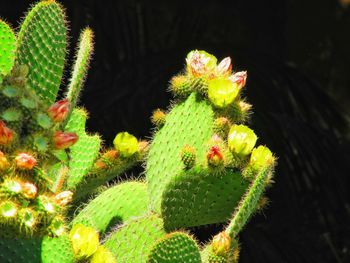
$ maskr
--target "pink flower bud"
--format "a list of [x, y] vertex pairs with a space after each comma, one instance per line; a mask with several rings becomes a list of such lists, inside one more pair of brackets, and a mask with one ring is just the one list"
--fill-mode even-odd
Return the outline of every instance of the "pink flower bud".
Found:
[[226, 57], [219, 63], [216, 69], [217, 74], [220, 75], [227, 75], [231, 74], [232, 66], [231, 62], [231, 58], [230, 57]]
[[247, 77], [247, 71], [240, 71], [242, 72], [237, 72], [230, 76], [229, 78], [232, 83], [236, 83], [239, 89], [243, 88], [245, 86]]
[[64, 149], [68, 148], [76, 143], [78, 139], [78, 137], [76, 133], [72, 133], [68, 132], [56, 131], [53, 138], [54, 145], [56, 149]]
[[64, 206], [71, 202], [72, 201], [73, 193], [74, 192], [69, 191], [65, 191], [60, 193], [55, 196], [55, 200], [56, 204], [58, 204], [60, 206]]
[[31, 155], [26, 153], [21, 153], [17, 155], [15, 159], [17, 167], [21, 169], [27, 170], [31, 170], [37, 164], [37, 160]]
[[68, 99], [64, 99], [55, 103], [47, 110], [48, 114], [54, 122], [60, 122], [64, 120], [66, 118], [69, 111], [70, 105]]
[[14, 132], [10, 129], [8, 128], [4, 122], [0, 120], [0, 145], [5, 145], [9, 143], [13, 140]]

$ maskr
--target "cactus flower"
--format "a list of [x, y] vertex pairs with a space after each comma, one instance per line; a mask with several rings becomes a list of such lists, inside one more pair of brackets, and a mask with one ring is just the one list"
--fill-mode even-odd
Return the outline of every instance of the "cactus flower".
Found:
[[16, 156], [15, 160], [16, 162], [16, 166], [21, 169], [25, 170], [29, 170], [33, 169], [37, 162], [36, 158], [31, 155], [27, 153], [20, 153]]
[[4, 122], [0, 120], [0, 145], [6, 145], [8, 144], [12, 141], [14, 136], [14, 132], [10, 129], [8, 128]]
[[62, 122], [67, 116], [69, 112], [70, 108], [70, 104], [68, 100], [69, 99], [64, 99], [55, 103], [47, 110], [48, 114], [53, 121], [57, 123], [60, 122]]
[[222, 76], [230, 75], [231, 73], [232, 68], [231, 59], [230, 57], [226, 57], [219, 63], [216, 69], [216, 71], [217, 75]]
[[73, 193], [74, 192], [68, 191], [64, 191], [60, 193], [55, 196], [55, 200], [56, 204], [58, 204], [60, 206], [64, 206], [71, 202], [72, 201]]
[[228, 144], [230, 151], [240, 156], [245, 156], [249, 154], [252, 150], [254, 147], [257, 140], [257, 136], [255, 134], [253, 130], [252, 130], [248, 127], [244, 125], [233, 125], [230, 130], [228, 137]]
[[274, 163], [275, 158], [273, 156], [272, 152], [266, 147], [261, 145], [258, 147], [253, 149], [250, 159], [250, 166], [251, 164], [253, 168], [257, 169], [268, 166]]
[[208, 95], [209, 99], [216, 107], [220, 108], [224, 108], [233, 102], [237, 96], [239, 92], [239, 89], [237, 83], [234, 83], [227, 79], [223, 78], [219, 78], [217, 79], [213, 79], [209, 81], [208, 90]]
[[33, 184], [29, 182], [27, 182], [22, 184], [22, 193], [26, 198], [30, 199], [34, 199], [36, 196], [38, 192], [38, 190], [36, 186], [36, 185]]
[[116, 135], [116, 136], [113, 142], [116, 149], [119, 152], [120, 156], [127, 158], [139, 151], [139, 144], [137, 138], [127, 132], [121, 132]]
[[196, 77], [202, 76], [211, 73], [216, 67], [217, 61], [216, 57], [204, 51], [201, 51], [195, 50], [190, 52], [187, 56], [186, 60], [188, 73], [191, 74]]
[[2, 170], [6, 170], [9, 166], [10, 165], [4, 153], [0, 151], [0, 171]]
[[97, 250], [93, 255], [91, 258], [90, 263], [117, 263], [116, 259], [114, 257], [112, 252], [107, 249], [103, 246], [99, 246]]
[[55, 148], [60, 150], [62, 149], [66, 149], [73, 145], [77, 142], [79, 137], [78, 137], [76, 133], [66, 132], [58, 131], [54, 133], [53, 140]]
[[214, 253], [219, 256], [226, 256], [229, 251], [231, 247], [231, 239], [229, 235], [225, 232], [223, 231], [218, 234], [213, 238], [211, 246]]
[[240, 71], [242, 72], [237, 72], [230, 76], [229, 79], [232, 83], [236, 83], [238, 87], [239, 90], [243, 88], [245, 86], [247, 77], [247, 71]]
[[87, 258], [91, 256], [91, 255], [95, 253], [99, 245], [99, 236], [95, 229], [85, 226], [82, 224], [78, 224], [74, 225], [70, 232], [70, 238], [72, 242], [72, 246], [75, 254], [79, 259], [83, 258]]
[[207, 154], [207, 159], [209, 164], [215, 166], [217, 166], [223, 163], [223, 155], [219, 146], [215, 145], [216, 146], [212, 146]]

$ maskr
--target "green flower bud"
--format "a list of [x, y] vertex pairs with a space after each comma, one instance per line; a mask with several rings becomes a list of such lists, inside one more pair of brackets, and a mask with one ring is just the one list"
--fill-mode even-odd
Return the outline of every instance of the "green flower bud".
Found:
[[257, 137], [252, 129], [244, 125], [233, 125], [230, 130], [228, 137], [228, 144], [230, 151], [240, 156], [245, 156], [249, 154], [252, 150], [254, 147], [257, 140]]
[[90, 261], [90, 263], [115, 263], [117, 262], [111, 251], [110, 251], [103, 246], [99, 246], [97, 250], [93, 255]]
[[267, 147], [259, 145], [261, 146], [258, 147], [253, 149], [250, 159], [250, 163], [253, 168], [256, 169], [260, 169], [260, 168], [268, 166], [274, 163], [275, 158], [273, 156], [272, 152]]
[[138, 141], [136, 137], [132, 135], [127, 132], [121, 132], [119, 133], [118, 133], [113, 142], [116, 149], [119, 152], [120, 156], [127, 158], [138, 152], [139, 148]]
[[70, 238], [72, 242], [72, 246], [75, 254], [79, 259], [83, 258], [87, 258], [91, 256], [91, 255], [95, 253], [99, 245], [99, 236], [96, 230], [90, 227], [87, 227], [82, 224], [77, 224], [75, 225], [74, 225], [70, 232]]
[[209, 81], [208, 90], [208, 95], [209, 99], [216, 107], [220, 108], [224, 108], [226, 107], [234, 101], [237, 96], [239, 92], [238, 84], [234, 83], [233, 84], [230, 80], [223, 78], [219, 78], [217, 79], [213, 79]]

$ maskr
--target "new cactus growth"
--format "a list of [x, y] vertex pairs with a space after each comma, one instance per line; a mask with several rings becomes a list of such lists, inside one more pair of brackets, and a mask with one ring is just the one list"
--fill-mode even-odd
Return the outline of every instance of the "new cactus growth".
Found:
[[[0, 262], [90, 262], [94, 263], [101, 262], [237, 262], [239, 254], [238, 236], [250, 217], [268, 201], [262, 195], [272, 180], [275, 157], [265, 145], [256, 147], [257, 137], [253, 131], [243, 124], [247, 118], [250, 107], [242, 98], [241, 91], [246, 84], [247, 72], [232, 72], [231, 58], [227, 57], [218, 63], [216, 57], [204, 51], [193, 50], [187, 55], [185, 71], [171, 79], [171, 89], [177, 99], [167, 113], [157, 109], [150, 118], [157, 128], [151, 142], [141, 141], [127, 132], [119, 132], [113, 141], [114, 147], [101, 150], [101, 138], [97, 135], [90, 135], [85, 131], [86, 111], [76, 105], [87, 71], [93, 48], [93, 32], [89, 28], [82, 30], [68, 89], [63, 98], [56, 98], [61, 81], [66, 52], [67, 32], [64, 10], [55, 0], [45, 0], [34, 5], [25, 18], [17, 35], [5, 21], [0, 21], [0, 242]], [[186, 228], [226, 222], [228, 227], [217, 235], [207, 244], [201, 246]], [[123, 173], [142, 160], [145, 164], [145, 177], [137, 181], [122, 182], [107, 189], [100, 187]], [[92, 194], [96, 197], [82, 207], [82, 202]]]

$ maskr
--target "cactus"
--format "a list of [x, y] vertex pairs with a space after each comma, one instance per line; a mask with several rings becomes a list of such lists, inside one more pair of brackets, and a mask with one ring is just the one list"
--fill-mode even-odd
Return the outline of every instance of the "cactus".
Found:
[[[63, 98], [57, 98], [65, 61], [67, 32], [64, 10], [55, 0], [45, 0], [34, 5], [25, 18], [17, 35], [6, 22], [0, 21], [0, 256], [0, 262], [112, 262], [237, 262], [239, 255], [239, 234], [253, 214], [260, 210], [266, 199], [262, 194], [271, 183], [276, 159], [266, 146], [256, 146], [257, 137], [254, 131], [244, 125], [251, 107], [242, 97], [241, 92], [246, 83], [247, 72], [232, 72], [231, 58], [225, 58], [218, 64], [216, 57], [204, 51], [192, 50], [187, 56], [185, 70], [170, 81], [170, 88], [176, 99], [169, 111], [155, 110], [151, 118], [156, 130], [150, 143], [140, 140], [126, 132], [118, 133], [111, 148], [103, 148], [100, 136], [86, 133], [85, 125], [88, 114], [84, 109], [77, 106], [93, 50], [93, 31], [89, 28], [84, 29], [81, 34], [69, 84]], [[226, 229], [216, 235], [208, 244], [199, 245], [196, 239], [188, 233], [188, 228], [227, 222]], [[122, 174], [134, 165], [141, 162], [145, 163], [145, 176], [137, 181], [130, 180], [105, 188], [106, 183]]]

